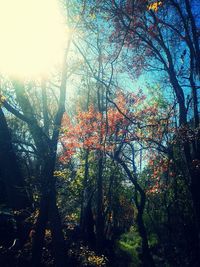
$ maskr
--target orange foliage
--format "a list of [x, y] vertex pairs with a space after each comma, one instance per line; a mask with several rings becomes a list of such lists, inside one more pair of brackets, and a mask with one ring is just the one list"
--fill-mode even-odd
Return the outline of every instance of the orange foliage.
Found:
[[174, 177], [175, 175], [176, 174], [172, 171], [173, 167], [173, 161], [166, 157], [162, 157], [160, 154], [159, 156], [153, 155], [150, 159], [148, 164], [149, 168], [150, 169], [152, 174], [150, 175], [149, 180], [150, 184], [147, 191], [145, 192], [148, 194], [156, 194], [160, 193], [167, 188], [167, 186], [163, 181], [163, 176], [165, 175], [168, 177]]
[[[110, 152], [114, 150], [117, 144], [131, 142], [137, 140], [144, 142], [147, 142], [154, 137], [158, 141], [162, 140], [162, 129], [166, 122], [167, 121], [158, 122], [158, 105], [148, 106], [144, 104], [145, 96], [140, 91], [137, 95], [133, 93], [125, 93], [121, 91], [118, 91], [114, 100], [114, 103], [107, 108], [107, 112], [100, 113], [92, 104], [87, 111], [79, 111], [72, 122], [66, 113], [62, 122], [62, 132], [61, 141], [65, 148], [65, 152], [61, 159], [66, 160], [70, 159], [76, 152], [79, 149], [100, 150]], [[156, 131], [156, 137], [153, 136]]]

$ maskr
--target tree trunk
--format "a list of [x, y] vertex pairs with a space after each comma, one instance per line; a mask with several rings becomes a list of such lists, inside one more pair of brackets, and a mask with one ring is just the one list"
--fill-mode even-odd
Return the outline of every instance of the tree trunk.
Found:
[[81, 231], [83, 235], [83, 238], [87, 241], [90, 246], [94, 246], [95, 245], [95, 241], [94, 224], [95, 224], [92, 211], [92, 199], [93, 193], [89, 192], [89, 180], [88, 182], [89, 174], [89, 164], [88, 160], [89, 154], [89, 150], [86, 150], [85, 153], [85, 169], [83, 185], [82, 201], [81, 208], [81, 212], [80, 225]]
[[[142, 263], [144, 267], [154, 267], [155, 265], [152, 257], [150, 251], [149, 247], [148, 242], [147, 234], [143, 219], [143, 215], [144, 207], [140, 206], [137, 207], [138, 212], [137, 217], [137, 224], [139, 233], [141, 237], [142, 243]], [[145, 203], [145, 199], [141, 200], [141, 201]], [[142, 196], [141, 197], [142, 199]]]
[[37, 219], [36, 226], [34, 230], [34, 233], [32, 245], [32, 265], [33, 267], [37, 267], [41, 266], [42, 252], [42, 250], [44, 243], [45, 230], [47, 225], [48, 217], [48, 196], [45, 196], [43, 193], [43, 195], [40, 202], [39, 214]]
[[5, 201], [9, 207], [18, 209], [23, 208], [30, 206], [30, 203], [25, 187], [24, 179], [20, 170], [19, 164], [18, 164], [16, 155], [13, 148], [12, 143], [10, 132], [3, 112], [0, 107], [0, 166], [1, 186], [2, 186], [1, 190], [4, 194], [5, 199], [2, 199], [2, 201]]
[[51, 234], [52, 237], [53, 249], [55, 259], [55, 263], [57, 267], [62, 267], [66, 266], [66, 262], [67, 256], [66, 258], [67, 252], [65, 246], [64, 236], [63, 234], [61, 221], [58, 209], [56, 202], [56, 196], [55, 185], [53, 182], [49, 202], [49, 218]]
[[65, 250], [64, 239], [60, 217], [56, 203], [56, 193], [54, 171], [55, 165], [56, 151], [53, 153], [52, 149], [49, 147], [50, 155], [43, 159], [43, 167], [41, 175], [42, 192], [39, 215], [37, 221], [35, 230], [36, 232], [33, 244], [33, 267], [36, 267], [41, 261], [43, 242], [44, 242], [45, 230], [48, 222], [50, 223], [50, 227], [52, 239], [55, 261], [57, 267], [63, 267], [66, 262]]
[[95, 224], [92, 211], [91, 204], [91, 199], [90, 199], [87, 204], [87, 205], [84, 210], [83, 218], [83, 222], [82, 229], [81, 229], [83, 233], [84, 238], [92, 248], [95, 244], [95, 239], [94, 226]]
[[[145, 192], [144, 191], [138, 183], [136, 174], [132, 174], [132, 173], [129, 168], [123, 160], [118, 157], [115, 157], [115, 160], [122, 166], [128, 177], [134, 186], [136, 191], [134, 197], [134, 199], [138, 213], [137, 216], [137, 223], [138, 229], [142, 242], [142, 261], [143, 267], [153, 267], [155, 266], [154, 261], [149, 249], [148, 240], [146, 229], [143, 219], [143, 214], [145, 206], [146, 198]], [[140, 197], [138, 200], [138, 193]]]
[[102, 252], [104, 240], [104, 226], [103, 207], [103, 158], [101, 150], [98, 154], [98, 163], [97, 182], [97, 209], [96, 228], [96, 244], [97, 250], [100, 254]]

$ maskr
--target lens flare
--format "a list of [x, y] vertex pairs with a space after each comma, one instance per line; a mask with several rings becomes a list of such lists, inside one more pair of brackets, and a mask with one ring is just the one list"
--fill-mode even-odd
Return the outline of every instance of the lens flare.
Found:
[[10, 75], [14, 75], [20, 77], [43, 75], [48, 74], [55, 65], [61, 63], [67, 36], [67, 29], [65, 23], [64, 15], [62, 14], [61, 9], [57, 0], [0, 0], [0, 72]]

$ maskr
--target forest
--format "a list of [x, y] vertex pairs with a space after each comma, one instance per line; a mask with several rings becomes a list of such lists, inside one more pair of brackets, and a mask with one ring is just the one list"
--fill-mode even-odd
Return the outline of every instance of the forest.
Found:
[[200, 0], [17, 0], [0, 0], [0, 212], [0, 267], [7, 267], [196, 267], [200, 265]]

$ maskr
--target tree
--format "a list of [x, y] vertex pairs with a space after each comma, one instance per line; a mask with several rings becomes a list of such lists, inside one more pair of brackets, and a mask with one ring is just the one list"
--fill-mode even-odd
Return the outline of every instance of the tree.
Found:
[[49, 112], [47, 104], [48, 99], [45, 88], [42, 89], [43, 123], [43, 127], [39, 126], [39, 121], [35, 110], [28, 95], [28, 89], [25, 84], [17, 80], [13, 80], [13, 87], [16, 97], [16, 101], [20, 110], [16, 109], [5, 100], [3, 104], [6, 109], [18, 118], [27, 124], [29, 130], [37, 150], [38, 159], [40, 163], [41, 172], [40, 170], [41, 198], [39, 212], [36, 225], [33, 246], [33, 266], [39, 266], [42, 250], [44, 235], [48, 220], [50, 221], [51, 232], [54, 245], [55, 254], [55, 258], [58, 266], [62, 266], [65, 264], [64, 255], [64, 241], [59, 213], [56, 202], [56, 198], [55, 179], [54, 174], [59, 133], [62, 118], [65, 108], [66, 84], [67, 75], [66, 60], [67, 56], [65, 56], [62, 74], [57, 110], [54, 111], [54, 119], [50, 129], [51, 121], [49, 117]]
[[5, 116], [1, 108], [0, 109], [0, 162], [1, 162], [0, 166], [1, 188], [2, 202], [7, 203], [7, 206], [14, 209], [18, 209], [26, 207], [30, 205], [30, 200], [28, 197], [25, 187], [25, 182], [21, 172], [13, 146], [10, 131], [7, 124]]

